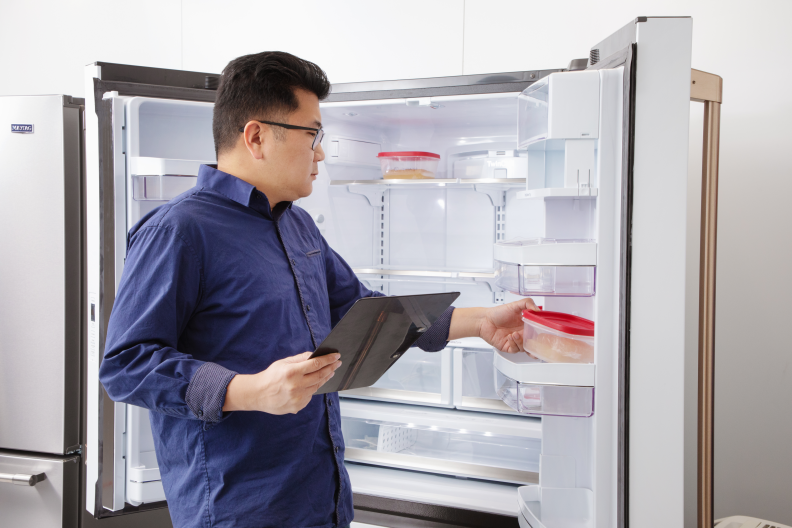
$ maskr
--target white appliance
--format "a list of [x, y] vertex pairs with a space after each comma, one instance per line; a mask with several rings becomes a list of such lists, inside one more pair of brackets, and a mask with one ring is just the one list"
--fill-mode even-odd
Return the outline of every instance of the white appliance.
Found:
[[[560, 278], [566, 267], [582, 267], [595, 283], [580, 296], [549, 289], [534, 301], [546, 309], [576, 314], [596, 321], [595, 360], [591, 365], [520, 364], [496, 353], [480, 339], [453, 340], [440, 354], [411, 349], [375, 386], [342, 393], [343, 429], [358, 521], [381, 526], [407, 512], [424, 520], [470, 526], [588, 527], [592, 526], [682, 526], [697, 496], [685, 476], [692, 431], [684, 426], [686, 411], [696, 395], [688, 390], [695, 377], [695, 349], [686, 349], [687, 326], [680, 305], [691, 283], [686, 274], [686, 219], [667, 212], [687, 209], [687, 144], [690, 91], [691, 19], [640, 17], [594, 47], [584, 71], [553, 70], [336, 85], [322, 107], [326, 155], [312, 195], [296, 204], [310, 212], [329, 244], [347, 260], [367, 287], [390, 295], [460, 290], [457, 306], [493, 306], [520, 298], [503, 287], [495, 246], [519, 237], [582, 241], [575, 251], [506, 251], [515, 269], [554, 268]], [[97, 518], [160, 504], [164, 499], [145, 409], [110, 402], [97, 380], [107, 322], [123, 267], [126, 232], [142, 216], [194, 184], [198, 165], [214, 160], [211, 128], [213, 75], [98, 63], [87, 67], [87, 187], [87, 296], [98, 317], [88, 325], [86, 509]], [[375, 156], [380, 151], [414, 151], [440, 153], [438, 172], [431, 180], [383, 180]], [[496, 379], [506, 379], [544, 395], [545, 402], [524, 415], [506, 404]], [[510, 153], [506, 177], [491, 163], [500, 151]], [[478, 159], [476, 179], [457, 174]], [[571, 404], [558, 413], [552, 394], [560, 394]], [[653, 514], [663, 504], [663, 522]]]

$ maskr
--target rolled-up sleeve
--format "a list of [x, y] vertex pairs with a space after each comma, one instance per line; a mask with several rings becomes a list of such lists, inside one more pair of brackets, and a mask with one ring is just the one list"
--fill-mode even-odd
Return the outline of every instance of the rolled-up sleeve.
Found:
[[435, 352], [443, 350], [447, 345], [450, 329], [451, 320], [454, 309], [451, 305], [435, 321], [423, 335], [413, 345], [427, 352]]
[[159, 226], [145, 226], [131, 235], [124, 270], [109, 322], [104, 356], [99, 372], [100, 380], [111, 399], [177, 417], [214, 422], [221, 420], [227, 385], [236, 373], [216, 364], [195, 359], [189, 352], [178, 348], [179, 339], [199, 305], [204, 285], [203, 271], [196, 252], [174, 228]]

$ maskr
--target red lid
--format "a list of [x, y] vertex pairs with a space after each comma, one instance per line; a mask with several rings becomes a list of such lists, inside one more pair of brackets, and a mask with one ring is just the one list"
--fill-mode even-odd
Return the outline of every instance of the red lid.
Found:
[[417, 151], [404, 151], [400, 152], [380, 152], [376, 157], [426, 157], [440, 159], [440, 155], [434, 153]]
[[547, 311], [539, 311], [523, 310], [522, 314], [523, 318], [549, 328], [573, 335], [593, 337], [595, 325], [593, 321], [566, 313]]

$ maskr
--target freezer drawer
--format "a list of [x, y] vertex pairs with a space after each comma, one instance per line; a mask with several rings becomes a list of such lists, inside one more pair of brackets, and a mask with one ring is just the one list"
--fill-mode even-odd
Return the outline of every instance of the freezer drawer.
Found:
[[425, 352], [417, 348], [411, 348], [371, 387], [342, 391], [339, 396], [355, 398], [373, 399], [413, 404], [452, 407], [451, 385], [452, 372], [452, 362], [451, 349], [445, 349], [440, 352]]
[[12, 527], [67, 528], [78, 527], [78, 495], [80, 456], [62, 458], [43, 456], [39, 457], [23, 456], [0, 451], [0, 525]]
[[538, 482], [539, 456], [541, 449], [541, 425], [539, 421], [515, 417], [490, 415], [447, 409], [406, 407], [395, 404], [344, 400], [341, 405], [342, 429], [345, 441], [345, 460], [374, 465], [518, 484]]

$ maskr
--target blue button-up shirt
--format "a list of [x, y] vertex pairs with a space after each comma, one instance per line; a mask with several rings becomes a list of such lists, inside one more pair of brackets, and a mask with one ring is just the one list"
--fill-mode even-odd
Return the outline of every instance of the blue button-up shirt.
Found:
[[[129, 233], [127, 259], [109, 323], [100, 379], [112, 399], [149, 409], [158, 463], [173, 523], [177, 527], [332, 527], [348, 525], [353, 517], [351, 485], [343, 464], [344, 452], [338, 394], [314, 395], [307, 407], [293, 415], [273, 415], [261, 412], [221, 412], [227, 386], [236, 373], [259, 373], [277, 360], [315, 349], [357, 299], [378, 294], [364, 287], [341, 257], [330, 248], [306, 212], [286, 201], [271, 209], [266, 196], [242, 180], [208, 166], [201, 166], [197, 186], [144, 217]], [[416, 344], [426, 350], [440, 350], [447, 340], [451, 314], [450, 308]]]

